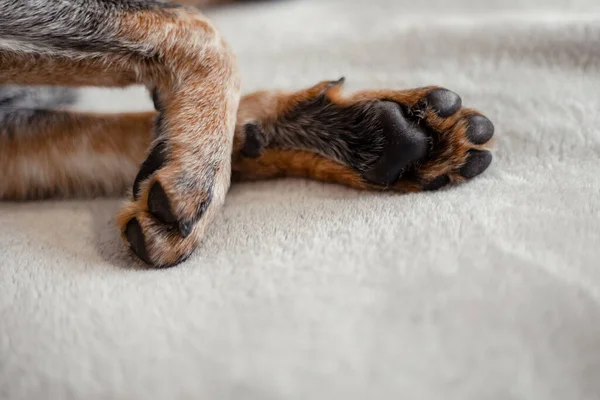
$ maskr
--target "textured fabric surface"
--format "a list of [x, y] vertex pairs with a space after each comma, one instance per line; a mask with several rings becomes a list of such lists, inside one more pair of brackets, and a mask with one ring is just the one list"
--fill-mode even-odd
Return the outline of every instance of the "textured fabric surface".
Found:
[[[300, 180], [283, 180], [233, 186], [224, 209], [204, 243], [189, 261], [173, 270], [139, 270], [123, 248], [113, 219], [121, 201], [112, 199], [0, 205], [0, 398], [18, 399], [370, 399], [599, 399], [600, 393], [600, 5], [596, 0], [550, 2], [546, 0], [481, 2], [473, 0], [414, 2], [399, 0], [304, 0], [225, 9], [212, 14], [238, 53], [246, 91], [270, 87], [297, 88], [346, 75], [349, 90], [370, 87], [404, 88], [430, 84], [444, 85], [462, 94], [464, 104], [482, 109], [496, 124], [495, 162], [485, 174], [468, 184], [435, 193], [408, 195], [363, 193], [342, 187]], [[147, 105], [149, 101], [127, 94], [123, 104]], [[95, 95], [89, 101], [119, 106], [118, 101]]]

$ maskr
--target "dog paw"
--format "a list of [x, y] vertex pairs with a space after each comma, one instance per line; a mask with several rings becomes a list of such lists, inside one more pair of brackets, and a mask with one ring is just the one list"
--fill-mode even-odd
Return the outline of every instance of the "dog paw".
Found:
[[[176, 121], [166, 120], [161, 112], [156, 119], [157, 137], [134, 182], [130, 197], [118, 215], [118, 224], [123, 238], [130, 249], [139, 259], [154, 267], [168, 267], [180, 263], [189, 257], [203, 236], [207, 227], [222, 204], [230, 181], [231, 159], [225, 133], [227, 129], [222, 119], [215, 117], [214, 128], [212, 135], [203, 132], [197, 136], [173, 135], [173, 129], [185, 133], [185, 115], [182, 111]], [[156, 107], [160, 112], [162, 107], [157, 95], [152, 94]], [[209, 117], [198, 114], [189, 118], [207, 121]]]
[[185, 260], [192, 253], [211, 218], [209, 214], [213, 208], [218, 207], [220, 202], [215, 202], [215, 169], [204, 166], [190, 167], [194, 163], [184, 163], [186, 167], [182, 167], [181, 157], [174, 157], [167, 143], [161, 141], [156, 144], [142, 165], [134, 184], [130, 199], [122, 209], [118, 217], [118, 221], [123, 237], [135, 255], [147, 264], [157, 267], [166, 267], [175, 265]]
[[253, 121], [245, 126], [245, 143], [240, 154], [245, 157], [260, 157], [266, 149], [287, 149], [310, 151], [348, 167], [359, 177], [353, 177], [345, 170], [339, 170], [343, 177], [330, 176], [329, 180], [364, 188], [408, 191], [435, 190], [452, 183], [462, 182], [478, 176], [488, 168], [492, 160], [492, 154], [487, 149], [494, 133], [494, 126], [488, 118], [474, 110], [463, 107], [461, 98], [455, 93], [444, 88], [432, 87], [401, 91], [379, 90], [360, 92], [346, 99], [341, 94], [343, 79], [336, 81], [326, 81], [304, 91], [281, 97], [277, 105], [279, 112], [274, 118]]
[[377, 161], [361, 173], [368, 182], [382, 186], [402, 187], [406, 184], [418, 185], [423, 190], [435, 190], [452, 183], [456, 183], [471, 179], [483, 173], [492, 163], [492, 154], [484, 147], [494, 136], [494, 126], [488, 118], [474, 110], [463, 108], [461, 98], [455, 93], [446, 89], [439, 88], [428, 91], [419, 101], [412, 103], [393, 102], [388, 100], [378, 101], [371, 105], [376, 111], [381, 125], [378, 130], [384, 139], [384, 147]]

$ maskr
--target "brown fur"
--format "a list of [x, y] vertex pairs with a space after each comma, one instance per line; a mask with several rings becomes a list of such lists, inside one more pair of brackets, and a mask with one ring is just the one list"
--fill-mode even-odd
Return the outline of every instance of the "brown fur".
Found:
[[[95, 180], [78, 170], [68, 169], [69, 155], [88, 152], [90, 165], [94, 165], [100, 154], [113, 154], [128, 164], [139, 165], [152, 141], [152, 129], [157, 113], [130, 114], [121, 116], [61, 113], [58, 120], [37, 127], [38, 133], [25, 139], [3, 140], [0, 144], [0, 170], [10, 171], [8, 189], [0, 194], [3, 198], [22, 199], [36, 197], [45, 194], [68, 196], [77, 195], [118, 195], [130, 185], [135, 173], [133, 169], [122, 169], [118, 163], [102, 173], [102, 179]], [[381, 187], [367, 182], [355, 171], [349, 167], [307, 151], [279, 149], [266, 149], [259, 158], [246, 158], [239, 154], [245, 140], [243, 126], [249, 120], [277, 119], [279, 113], [284, 112], [298, 102], [320, 94], [315, 88], [294, 93], [276, 92], [259, 92], [244, 97], [241, 102], [233, 147], [233, 177], [237, 180], [252, 180], [285, 177], [300, 177], [341, 184], [363, 190], [392, 190], [400, 192], [417, 192], [423, 187], [417, 180], [402, 179], [390, 187]], [[430, 110], [424, 118], [440, 133], [440, 140], [444, 142], [442, 154], [419, 167], [420, 178], [426, 181], [448, 173], [454, 183], [465, 180], [456, 171], [464, 164], [468, 150], [482, 147], [471, 144], [465, 137], [467, 127], [464, 118], [477, 112], [467, 109], [463, 109], [451, 117], [442, 119]], [[128, 201], [119, 215], [118, 222], [123, 229], [133, 217], [137, 218], [144, 231], [148, 246], [153, 257], [168, 265], [178, 261], [193, 249], [198, 239], [194, 236], [183, 238], [156, 221], [147, 208], [148, 191], [144, 189], [137, 201]], [[413, 91], [383, 91], [363, 92], [346, 98], [336, 89], [328, 93], [334, 102], [347, 105], [354, 101], [377, 101], [382, 98], [402, 100], [414, 105], [429, 91], [421, 89]], [[15, 168], [19, 159], [44, 160], [49, 176], [43, 183], [24, 179], [24, 173]]]
[[[267, 150], [260, 158], [244, 158], [234, 151], [234, 176], [238, 179], [261, 179], [286, 176], [305, 177], [323, 181], [339, 183], [359, 189], [380, 190], [392, 190], [400, 192], [412, 192], [422, 190], [423, 184], [443, 175], [448, 175], [452, 183], [458, 183], [466, 180], [457, 172], [465, 163], [470, 149], [489, 149], [491, 142], [484, 145], [475, 145], [467, 139], [466, 134], [468, 127], [466, 117], [480, 114], [476, 110], [463, 108], [449, 118], [442, 118], [429, 108], [422, 117], [428, 125], [439, 133], [439, 146], [443, 151], [417, 168], [417, 176], [410, 179], [402, 179], [389, 187], [383, 187], [364, 181], [357, 172], [348, 167], [309, 152], [280, 149]], [[326, 93], [331, 103], [341, 107], [363, 102], [393, 101], [411, 108], [421, 102], [427, 94], [440, 87], [433, 86], [407, 90], [371, 90], [361, 91], [346, 97], [342, 93], [342, 81], [323, 81], [310, 88], [296, 92], [258, 92], [242, 98], [236, 128], [236, 142], [233, 147], [239, 152], [244, 142], [244, 124], [250, 121], [274, 121], [300, 104]]]
[[[120, 214], [121, 222], [137, 217], [142, 227], [152, 229], [145, 233], [151, 261], [157, 265], [169, 265], [172, 251], [179, 251], [176, 257], [182, 257], [190, 253], [219, 207], [223, 204], [230, 180], [230, 160], [235, 120], [239, 99], [239, 83], [234, 55], [218, 32], [202, 14], [189, 8], [171, 8], [157, 11], [153, 10], [122, 14], [118, 34], [125, 42], [141, 43], [157, 52], [153, 58], [106, 53], [100, 56], [82, 56], [74, 59], [53, 55], [20, 54], [5, 52], [0, 61], [0, 83], [122, 86], [139, 82], [158, 91], [164, 107], [162, 111], [164, 131], [160, 133], [169, 146], [169, 162], [141, 184], [141, 195], [126, 204]], [[158, 181], [169, 196], [172, 212], [180, 219], [196, 219], [199, 205], [210, 198], [209, 209], [195, 225], [188, 239], [181, 241], [183, 247], [173, 247], [166, 251], [152, 245], [162, 241], [151, 236], [160, 233], [147, 222], [147, 191]], [[14, 188], [13, 197], [21, 194], [26, 190]], [[186, 186], [177, 185], [183, 180], [190, 181]]]
[[[143, 44], [156, 52], [152, 57], [108, 53], [70, 58], [58, 55], [0, 52], [0, 83], [117, 86], [141, 84], [156, 92], [159, 103], [159, 112], [115, 116], [86, 114], [55, 113], [47, 120], [26, 128], [38, 134], [16, 139], [0, 139], [0, 171], [7, 171], [0, 186], [0, 199], [24, 199], [56, 195], [63, 196], [120, 194], [133, 180], [136, 168], [144, 159], [150, 147], [166, 143], [168, 154], [164, 165], [143, 178], [137, 192], [131, 194], [118, 216], [118, 223], [125, 240], [129, 224], [136, 219], [141, 229], [148, 261], [156, 266], [170, 266], [187, 257], [201, 239], [223, 202], [232, 176], [238, 179], [253, 180], [287, 176], [302, 177], [343, 184], [360, 189], [412, 192], [421, 190], [424, 184], [442, 175], [448, 175], [453, 183], [464, 180], [458, 171], [465, 164], [469, 150], [479, 148], [468, 141], [466, 116], [476, 114], [473, 110], [463, 109], [448, 118], [441, 118], [431, 109], [426, 109], [422, 118], [438, 134], [439, 152], [423, 164], [415, 166], [413, 178], [403, 178], [389, 187], [383, 187], [367, 182], [352, 168], [308, 151], [267, 147], [257, 158], [247, 158], [241, 152], [246, 140], [245, 124], [255, 121], [274, 123], [300, 104], [325, 95], [334, 106], [347, 107], [355, 104], [389, 100], [411, 109], [436, 87], [398, 91], [386, 90], [364, 91], [345, 98], [341, 92], [342, 81], [325, 81], [305, 90], [294, 92], [258, 92], [243, 98], [238, 109], [240, 87], [234, 55], [219, 33], [203, 15], [189, 8], [170, 8], [159, 12], [150, 10], [123, 15], [119, 25], [119, 36], [126, 42]], [[171, 223], [161, 222], [149, 209], [149, 193], [158, 182], [167, 195], [170, 211], [178, 221], [192, 221], [196, 224], [189, 235], [180, 234]], [[98, 167], [93, 174], [75, 167], [83, 161]], [[103, 161], [102, 155], [115, 156], [120, 162], [111, 164]], [[155, 140], [153, 133], [156, 116], [160, 115]], [[209, 204], [200, 216], [199, 209], [205, 204]]]
[[[166, 62], [159, 70], [151, 69], [152, 74], [158, 74], [153, 83], [158, 91], [161, 103], [165, 105], [162, 111], [169, 142], [169, 163], [141, 185], [141, 195], [127, 203], [121, 211], [118, 218], [123, 234], [128, 221], [136, 217], [143, 230], [150, 259], [158, 265], [172, 265], [175, 260], [185, 257], [192, 251], [224, 200], [230, 182], [230, 157], [235, 119], [239, 97], [239, 84], [233, 54], [212, 25], [201, 14], [193, 13], [186, 9], [176, 9], [167, 17], [148, 12], [136, 14], [127, 27], [130, 41], [147, 41], [161, 50], [158, 56]], [[195, 219], [200, 203], [211, 201], [208, 209], [196, 224], [190, 236], [182, 238], [156, 221], [148, 211], [148, 190], [158, 181], [169, 197], [171, 209], [178, 219]], [[178, 185], [182, 178], [191, 182], [198, 179], [198, 185], [210, 185], [189, 189]]]
[[111, 60], [100, 58], [81, 59], [77, 60], [34, 53], [0, 52], [0, 84], [42, 85], [79, 86], [88, 85], [114, 87], [122, 87], [142, 82], [136, 74], [134, 66], [118, 58]]
[[[40, 187], [28, 181], [23, 181], [23, 175], [18, 173], [7, 174], [9, 180], [8, 191], [0, 193], [0, 197], [12, 199], [36, 198], [36, 193], [50, 191], [56, 196], [122, 195], [135, 176], [130, 171], [119, 170], [117, 164], [108, 176], [119, 184], [109, 187], [105, 187], [77, 175], [77, 170], [67, 171], [68, 155], [91, 150], [89, 162], [94, 164], [93, 154], [114, 154], [137, 165], [142, 161], [152, 141], [155, 112], [116, 115], [86, 114], [74, 114], [63, 112], [51, 121], [39, 125], [24, 138], [0, 142], [0, 170], [14, 171], [12, 165], [20, 158], [48, 160], [52, 177]], [[245, 142], [244, 125], [249, 120], [277, 119], [278, 114], [293, 104], [319, 92], [310, 89], [292, 93], [272, 91], [263, 91], [244, 96], [240, 103], [234, 140], [232, 173], [235, 180], [254, 180], [284, 177], [300, 177], [341, 184], [364, 190], [393, 190], [401, 192], [419, 191], [421, 187], [417, 182], [401, 181], [391, 187], [384, 188], [365, 182], [355, 170], [311, 152], [285, 149], [267, 149], [259, 158], [245, 158], [239, 153]], [[426, 181], [450, 172], [454, 183], [465, 180], [455, 172], [464, 162], [467, 151], [474, 148], [483, 149], [490, 145], [478, 146], [471, 143], [465, 138], [466, 126], [465, 117], [478, 113], [471, 109], [463, 109], [449, 118], [441, 118], [430, 111], [424, 118], [439, 131], [445, 144], [439, 157], [420, 166], [421, 177]], [[349, 104], [353, 99], [375, 101], [381, 99], [408, 99], [415, 105], [428, 91], [418, 89], [414, 91], [366, 91], [346, 98], [338, 91], [331, 93], [333, 101], [340, 104]]]
[[[30, 126], [26, 135], [15, 135], [15, 138], [0, 140], [0, 170], [4, 172], [3, 183], [0, 187], [0, 198], [11, 200], [22, 200], [49, 197], [97, 196], [104, 195], [112, 196], [125, 194], [146, 154], [152, 139], [155, 113], [108, 115], [56, 112]], [[90, 168], [81, 168], [81, 163], [86, 163]]]

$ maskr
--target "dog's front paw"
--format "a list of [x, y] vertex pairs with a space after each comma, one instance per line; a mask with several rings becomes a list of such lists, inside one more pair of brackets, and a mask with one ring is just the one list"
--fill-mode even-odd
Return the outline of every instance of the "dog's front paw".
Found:
[[[155, 267], [167, 267], [175, 265], [187, 259], [196, 247], [224, 200], [230, 182], [231, 168], [231, 157], [230, 152], [232, 129], [228, 127], [227, 116], [205, 107], [192, 114], [194, 107], [179, 107], [170, 119], [166, 118], [163, 106], [155, 90], [153, 97], [159, 115], [156, 121], [157, 139], [153, 145], [134, 182], [130, 198], [119, 213], [118, 222], [123, 238], [133, 253], [146, 263]], [[203, 123], [202, 128], [189, 129], [197, 121]]]
[[170, 148], [167, 142], [157, 142], [142, 166], [134, 184], [131, 198], [120, 212], [118, 220], [122, 234], [132, 251], [147, 264], [157, 267], [166, 267], [175, 265], [183, 261], [191, 254], [212, 218], [214, 213], [223, 202], [225, 189], [218, 181], [223, 181], [217, 174], [229, 173], [228, 159], [207, 163], [197, 159], [186, 151], [178, 151]]

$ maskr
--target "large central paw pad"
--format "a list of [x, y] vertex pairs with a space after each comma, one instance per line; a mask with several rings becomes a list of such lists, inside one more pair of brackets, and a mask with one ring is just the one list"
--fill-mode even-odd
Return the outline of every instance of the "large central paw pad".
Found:
[[396, 103], [387, 101], [377, 102], [373, 107], [378, 115], [382, 126], [382, 134], [384, 138], [384, 146], [382, 155], [369, 169], [362, 174], [365, 179], [373, 183], [386, 186], [394, 183], [409, 166], [425, 158], [428, 152], [428, 137], [424, 131], [404, 116], [400, 106]]

